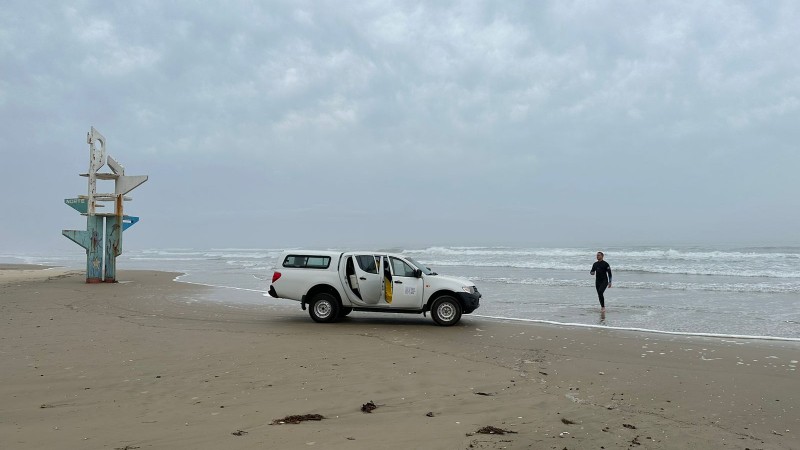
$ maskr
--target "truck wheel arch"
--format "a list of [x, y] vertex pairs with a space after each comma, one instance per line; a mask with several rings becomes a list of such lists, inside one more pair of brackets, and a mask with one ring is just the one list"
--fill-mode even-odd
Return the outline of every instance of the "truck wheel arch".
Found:
[[431, 295], [424, 307], [424, 311], [430, 311], [433, 304], [440, 296], [446, 295], [454, 297], [459, 303], [463, 309], [465, 306], [463, 302], [459, 296], [455, 292], [448, 290], [440, 290]]
[[302, 303], [303, 307], [317, 294], [322, 292], [331, 294], [335, 297], [338, 302], [340, 307], [342, 306], [342, 299], [340, 294], [337, 289], [332, 286], [328, 284], [318, 284], [309, 289], [307, 293], [302, 299]]

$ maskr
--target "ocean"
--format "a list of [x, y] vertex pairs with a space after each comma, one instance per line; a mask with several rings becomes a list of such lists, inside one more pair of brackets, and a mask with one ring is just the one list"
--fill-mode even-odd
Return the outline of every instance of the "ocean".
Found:
[[[607, 313], [601, 314], [590, 270], [597, 249], [584, 248], [445, 247], [389, 250], [413, 257], [439, 273], [464, 277], [473, 281], [482, 293], [481, 306], [472, 316], [477, 316], [585, 327], [600, 327], [692, 335], [705, 335], [800, 341], [800, 247], [716, 248], [694, 247], [624, 247], [603, 249], [613, 272], [613, 287], [605, 292]], [[179, 281], [216, 287], [206, 298], [193, 299], [199, 301], [222, 301], [232, 307], [256, 304], [271, 308], [291, 308], [304, 315], [296, 301], [273, 299], [266, 294], [279, 254], [285, 249], [253, 249], [231, 248], [205, 249], [172, 248], [168, 249], [128, 250], [117, 259], [117, 269], [145, 269], [184, 272]], [[68, 254], [0, 254], [0, 262], [43, 264], [85, 269], [85, 254], [78, 249]]]

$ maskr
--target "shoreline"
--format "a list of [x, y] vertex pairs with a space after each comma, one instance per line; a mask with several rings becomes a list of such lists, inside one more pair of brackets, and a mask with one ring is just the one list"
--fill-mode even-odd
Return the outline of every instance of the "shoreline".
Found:
[[[560, 326], [636, 332], [691, 337], [707, 337], [712, 338], [775, 341], [800, 342], [800, 337], [766, 336], [697, 332], [684, 332], [631, 327], [617, 327], [604, 325], [586, 324], [574, 322], [561, 322], [550, 320], [521, 318], [515, 317], [493, 316], [472, 313], [463, 317], [480, 318], [490, 320]], [[266, 290], [262, 290], [189, 281], [184, 281], [179, 278], [188, 275], [184, 273], [175, 277], [173, 281], [190, 285], [219, 289], [227, 289], [261, 294], [265, 296], [269, 293]], [[292, 300], [285, 299], [287, 308], [291, 308]]]
[[[800, 400], [796, 391], [799, 344], [789, 341], [762, 341], [653, 334], [637, 332], [465, 318], [455, 327], [441, 328], [422, 316], [353, 314], [338, 324], [316, 324], [304, 311], [251, 304], [236, 308], [203, 300], [212, 289], [173, 280], [177, 273], [149, 271], [119, 271], [121, 283], [86, 285], [80, 272], [38, 271], [37, 276], [0, 280], [4, 382], [0, 387], [0, 446], [11, 448], [295, 448], [552, 448], [688, 448], [794, 448], [800, 427]], [[322, 414], [323, 420], [291, 425], [272, 425], [274, 420], [297, 414]], [[516, 432], [499, 436], [476, 433], [484, 425]], [[378, 407], [370, 414], [360, 411], [369, 401]]]
[[[600, 315], [592, 298], [593, 289], [573, 287], [571, 283], [551, 285], [547, 281], [570, 281], [576, 274], [534, 272], [530, 274], [507, 274], [510, 285], [503, 281], [485, 286], [484, 304], [475, 314], [505, 320], [534, 321], [580, 327], [599, 326], [613, 329], [670, 334], [768, 340], [800, 340], [800, 320], [792, 293], [800, 286], [796, 283], [763, 280], [780, 291], [739, 291], [740, 285], [732, 280], [712, 280], [711, 285], [728, 286], [732, 291], [714, 289], [697, 291], [648, 285], [623, 289], [624, 281], [615, 284], [615, 298], [610, 299], [610, 312], [606, 319]], [[236, 250], [214, 250], [175, 252], [145, 251], [123, 262], [128, 268], [180, 272], [179, 281], [235, 290], [239, 293], [220, 294], [220, 297], [249, 303], [258, 302], [258, 294], [263, 294], [269, 283], [269, 272], [263, 272], [271, 263], [269, 250]], [[491, 267], [459, 266], [452, 274], [459, 276], [479, 274], [494, 279]], [[18, 261], [58, 264], [55, 260], [38, 260], [20, 257]], [[252, 258], [260, 260], [258, 271], [252, 270]], [[536, 283], [528, 285], [526, 277], [545, 282], [540, 286]], [[696, 281], [669, 283], [675, 285], [692, 284]], [[76, 270], [82, 266], [67, 265]], [[228, 272], [231, 265], [237, 269]]]
[[696, 332], [679, 332], [660, 330], [631, 327], [616, 327], [601, 325], [574, 323], [569, 323], [546, 320], [489, 316], [477, 314], [472, 314], [472, 317], [477, 317], [503, 321], [522, 322], [536, 324], [562, 326], [581, 328], [590, 328], [621, 331], [627, 331], [648, 334], [660, 334], [677, 336], [696, 337], [702, 337], [726, 339], [737, 339], [763, 341], [777, 341], [800, 342], [800, 338], [769, 336], [759, 336], [727, 334]]

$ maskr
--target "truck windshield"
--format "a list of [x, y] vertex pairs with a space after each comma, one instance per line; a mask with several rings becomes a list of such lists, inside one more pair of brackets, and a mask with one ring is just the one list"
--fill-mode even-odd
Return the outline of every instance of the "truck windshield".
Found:
[[415, 260], [411, 258], [407, 258], [407, 261], [411, 263], [413, 265], [421, 270], [423, 274], [428, 275], [435, 275], [437, 274], [429, 269], [429, 268]]

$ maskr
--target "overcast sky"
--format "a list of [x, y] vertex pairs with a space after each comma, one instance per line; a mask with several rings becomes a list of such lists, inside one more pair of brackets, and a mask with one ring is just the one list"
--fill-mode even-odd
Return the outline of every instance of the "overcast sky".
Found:
[[[124, 212], [142, 219], [125, 233], [124, 248], [203, 247], [296, 247], [482, 245], [599, 246], [681, 244], [799, 245], [800, 237], [800, 3], [794, 1], [612, 1], [495, 2], [323, 1], [223, 2], [97, 1], [37, 2], [5, 0], [0, 8], [0, 187], [0, 251], [80, 249], [61, 235], [61, 229], [85, 229], [85, 220], [62, 201], [86, 193], [87, 133], [92, 125], [107, 137], [108, 151], [132, 175], [150, 175], [150, 180], [132, 192]], [[113, 191], [113, 184], [100, 184], [100, 191]]]

